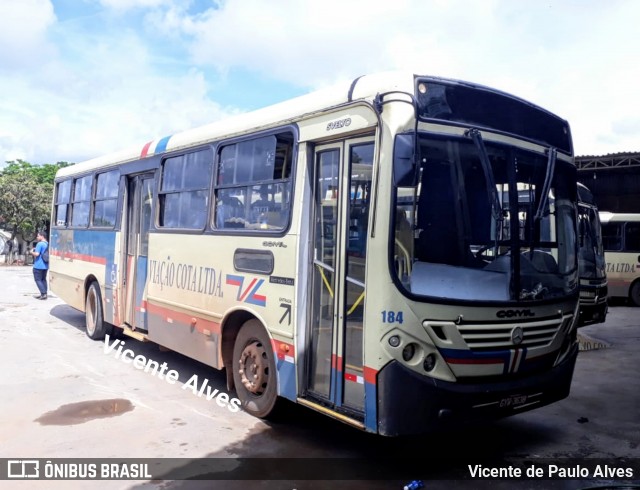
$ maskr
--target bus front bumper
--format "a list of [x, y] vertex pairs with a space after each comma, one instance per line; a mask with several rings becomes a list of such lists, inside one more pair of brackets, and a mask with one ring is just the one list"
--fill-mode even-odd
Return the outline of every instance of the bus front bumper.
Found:
[[419, 375], [407, 369], [396, 361], [392, 361], [379, 372], [377, 381], [378, 395], [378, 432], [383, 435], [392, 436], [416, 434], [454, 426], [469, 422], [478, 422], [510, 416], [540, 407], [568, 397], [579, 346], [575, 343], [570, 353], [562, 362], [548, 371], [531, 375], [525, 378], [500, 381], [479, 381], [474, 383], [448, 382]]
[[606, 299], [596, 304], [581, 304], [580, 309], [578, 327], [605, 322], [608, 309], [608, 305]]

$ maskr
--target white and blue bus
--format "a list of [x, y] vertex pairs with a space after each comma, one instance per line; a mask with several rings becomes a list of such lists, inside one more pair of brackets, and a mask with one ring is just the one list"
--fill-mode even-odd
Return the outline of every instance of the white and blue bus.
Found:
[[[389, 73], [367, 76], [267, 108], [147, 142], [139, 146], [61, 169], [56, 176], [51, 239], [51, 289], [67, 303], [86, 313], [87, 333], [94, 340], [115, 332], [161, 345], [217, 369], [225, 369], [229, 388], [234, 388], [245, 412], [268, 418], [284, 397], [359, 428], [384, 435], [412, 434], [463, 421], [485, 420], [521, 413], [567, 397], [577, 354], [578, 272], [576, 212], [576, 174], [568, 122], [525, 100], [473, 83], [402, 73]], [[525, 204], [518, 198], [523, 188], [528, 194]]]

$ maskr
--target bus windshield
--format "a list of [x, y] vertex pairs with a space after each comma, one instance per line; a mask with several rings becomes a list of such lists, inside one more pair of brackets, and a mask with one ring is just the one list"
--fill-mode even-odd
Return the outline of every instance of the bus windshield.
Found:
[[579, 242], [579, 264], [580, 274], [582, 278], [591, 279], [602, 279], [606, 277], [606, 265], [604, 254], [602, 239], [601, 227], [597, 209], [593, 207], [579, 205], [578, 210]]
[[575, 225], [575, 171], [570, 164], [545, 155], [510, 146], [485, 143], [471, 132], [470, 138], [432, 136], [422, 133], [418, 136], [420, 167], [416, 186], [396, 188], [394, 267], [398, 280], [410, 295], [469, 301], [530, 301], [561, 297], [574, 293], [577, 286], [577, 245]]

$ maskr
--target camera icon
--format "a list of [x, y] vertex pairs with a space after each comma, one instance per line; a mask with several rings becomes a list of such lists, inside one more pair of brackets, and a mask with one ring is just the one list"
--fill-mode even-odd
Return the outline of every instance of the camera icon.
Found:
[[10, 478], [22, 479], [35, 478], [39, 478], [39, 460], [7, 460], [7, 477]]

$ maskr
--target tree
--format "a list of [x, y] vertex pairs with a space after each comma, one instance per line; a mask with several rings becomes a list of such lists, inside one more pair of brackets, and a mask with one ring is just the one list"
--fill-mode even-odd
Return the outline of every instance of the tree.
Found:
[[73, 164], [66, 162], [58, 162], [55, 164], [51, 164], [35, 165], [20, 159], [8, 161], [6, 167], [0, 171], [0, 175], [12, 176], [27, 173], [31, 174], [39, 184], [49, 184], [53, 185], [56, 172], [61, 168], [66, 167]]
[[66, 162], [59, 162], [55, 164], [35, 165], [22, 160], [8, 162], [6, 167], [0, 171], [0, 227], [10, 232], [12, 242], [19, 234], [25, 241], [31, 241], [35, 239], [36, 232], [40, 229], [48, 229], [52, 203], [54, 178], [58, 169], [70, 165]]

